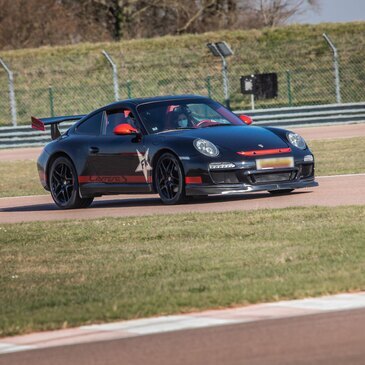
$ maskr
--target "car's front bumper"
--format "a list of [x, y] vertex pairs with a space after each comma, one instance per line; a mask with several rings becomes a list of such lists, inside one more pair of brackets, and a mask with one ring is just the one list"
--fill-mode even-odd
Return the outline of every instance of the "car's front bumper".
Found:
[[306, 180], [295, 181], [285, 182], [279, 182], [264, 184], [257, 185], [239, 184], [217, 184], [213, 185], [193, 184], [186, 185], [186, 194], [189, 196], [221, 194], [225, 195], [234, 194], [239, 194], [252, 192], [265, 191], [273, 191], [288, 190], [315, 187], [319, 185], [314, 179], [310, 179]]

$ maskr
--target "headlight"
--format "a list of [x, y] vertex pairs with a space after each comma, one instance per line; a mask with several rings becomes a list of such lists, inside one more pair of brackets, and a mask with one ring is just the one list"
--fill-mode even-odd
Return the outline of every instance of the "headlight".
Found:
[[195, 148], [201, 153], [206, 156], [213, 157], [215, 157], [219, 155], [219, 151], [217, 147], [212, 143], [206, 140], [202, 139], [195, 139], [193, 143]]
[[298, 148], [303, 150], [307, 148], [306, 143], [304, 139], [298, 134], [290, 132], [290, 133], [287, 134], [287, 138], [290, 143], [294, 146]]

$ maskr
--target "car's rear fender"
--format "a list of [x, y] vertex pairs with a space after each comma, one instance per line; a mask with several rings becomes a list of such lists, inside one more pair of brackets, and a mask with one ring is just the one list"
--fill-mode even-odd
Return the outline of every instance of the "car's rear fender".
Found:
[[73, 164], [73, 161], [71, 157], [66, 153], [63, 151], [58, 151], [49, 156], [45, 168], [45, 172], [47, 187], [49, 190], [49, 180], [50, 170], [53, 163], [57, 158], [62, 157], [68, 158]]

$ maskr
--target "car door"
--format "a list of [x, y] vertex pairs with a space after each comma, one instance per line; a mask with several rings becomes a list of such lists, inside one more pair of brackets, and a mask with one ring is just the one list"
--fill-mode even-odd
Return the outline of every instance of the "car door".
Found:
[[119, 108], [115, 110], [105, 111], [102, 124], [102, 132], [98, 146], [96, 169], [99, 177], [99, 181], [103, 182], [105, 189], [111, 192], [131, 192], [150, 191], [149, 184], [151, 180], [151, 174], [150, 163], [146, 149], [143, 142], [144, 138], [143, 135], [138, 137], [135, 135], [118, 135], [114, 134], [114, 128], [120, 124], [131, 124], [139, 130], [138, 123], [134, 118], [129, 109], [125, 108]]
[[103, 111], [98, 112], [94, 113], [75, 128], [75, 134], [74, 134], [72, 151], [74, 156], [73, 161], [77, 169], [79, 176], [79, 184], [87, 184], [93, 182], [97, 174], [96, 170], [98, 146], [100, 142]]

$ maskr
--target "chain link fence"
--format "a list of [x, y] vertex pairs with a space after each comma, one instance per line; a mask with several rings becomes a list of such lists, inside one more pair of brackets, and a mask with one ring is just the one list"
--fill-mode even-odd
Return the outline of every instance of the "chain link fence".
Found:
[[[38, 50], [13, 52], [11, 57], [2, 57], [14, 75], [15, 94], [18, 124], [28, 124], [31, 114], [40, 117], [58, 115], [66, 115], [87, 113], [98, 107], [114, 101], [113, 74], [111, 66], [101, 52], [103, 48], [99, 45], [88, 46]], [[289, 43], [269, 44], [257, 41], [248, 47], [238, 39], [230, 42], [235, 53], [228, 61], [231, 109], [251, 109], [251, 96], [242, 95], [240, 88], [240, 77], [254, 73], [277, 72], [279, 89], [277, 99], [255, 100], [255, 108], [287, 107], [294, 106], [328, 104], [336, 103], [336, 90], [332, 54], [320, 36], [310, 43], [293, 46]], [[221, 64], [220, 59], [211, 56], [204, 42], [191, 48], [183, 46], [176, 50], [165, 47], [152, 49], [144, 48], [129, 50], [121, 45], [108, 46], [107, 51], [118, 67], [119, 91], [120, 99], [189, 93], [209, 96], [221, 102], [224, 101]], [[363, 53], [354, 47], [339, 48], [340, 60], [340, 79], [342, 103], [365, 102], [365, 58]], [[0, 125], [12, 125], [7, 73], [1, 68], [0, 73]], [[340, 45], [346, 45], [346, 39]]]

